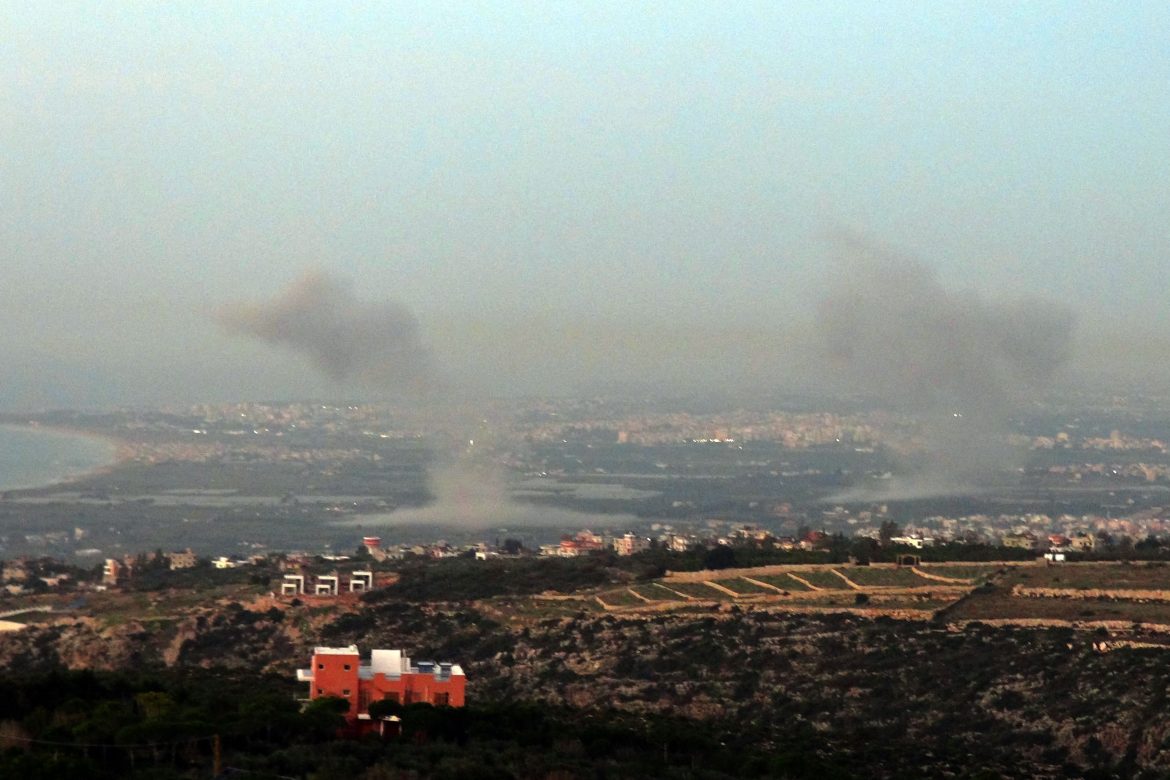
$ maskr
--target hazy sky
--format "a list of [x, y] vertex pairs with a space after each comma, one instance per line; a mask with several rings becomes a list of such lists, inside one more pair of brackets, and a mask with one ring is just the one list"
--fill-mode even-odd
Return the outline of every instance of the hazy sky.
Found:
[[786, 341], [812, 315], [832, 249], [825, 237], [845, 229], [914, 256], [949, 289], [972, 289], [989, 299], [1041, 297], [1073, 308], [1087, 337], [1115, 344], [1137, 331], [1148, 348], [1170, 335], [1166, 305], [1170, 266], [1170, 6], [1165, 3], [660, 3], [436, 3], [417, 4], [173, 3], [3, 3], [0, 21], [0, 404], [104, 403], [287, 396], [331, 391], [299, 357], [220, 331], [212, 314], [226, 303], [269, 299], [310, 269], [350, 279], [363, 299], [394, 299], [417, 315], [422, 337], [446, 369], [491, 390], [570, 390], [599, 380], [687, 382], [705, 371], [767, 382], [800, 369]]

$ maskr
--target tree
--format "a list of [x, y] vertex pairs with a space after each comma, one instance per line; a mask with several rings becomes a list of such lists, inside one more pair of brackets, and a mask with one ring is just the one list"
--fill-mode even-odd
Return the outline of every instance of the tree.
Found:
[[884, 520], [879, 529], [879, 538], [880, 544], [884, 547], [890, 545], [893, 538], [900, 534], [900, 529], [896, 522], [892, 520]]
[[375, 720], [393, 716], [401, 716], [403, 710], [403, 706], [399, 701], [390, 698], [386, 698], [371, 703], [368, 708], [368, 712], [371, 718]]
[[736, 565], [736, 558], [735, 553], [730, 547], [723, 545], [718, 545], [706, 553], [703, 560], [703, 568], [713, 570], [731, 568]]

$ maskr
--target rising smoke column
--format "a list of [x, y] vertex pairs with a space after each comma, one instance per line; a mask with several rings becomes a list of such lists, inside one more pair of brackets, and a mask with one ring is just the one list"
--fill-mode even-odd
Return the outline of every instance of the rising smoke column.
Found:
[[[230, 304], [216, 313], [219, 324], [230, 332], [296, 351], [309, 359], [319, 371], [337, 383], [356, 383], [375, 391], [409, 391], [425, 402], [422, 407], [435, 417], [430, 429], [454, 428], [460, 445], [456, 448], [437, 446], [426, 478], [433, 500], [427, 507], [396, 510], [380, 524], [414, 524], [480, 529], [503, 525], [529, 525], [555, 522], [576, 514], [517, 503], [510, 497], [505, 472], [476, 448], [462, 445], [480, 437], [482, 416], [452, 404], [450, 383], [438, 381], [433, 359], [422, 342], [416, 318], [406, 307], [391, 301], [372, 302], [359, 299], [346, 284], [319, 270], [305, 274], [268, 301]], [[358, 517], [354, 525], [379, 523]]]
[[371, 302], [360, 300], [348, 285], [321, 271], [311, 271], [301, 277], [269, 301], [231, 304], [218, 311], [217, 320], [228, 332], [255, 338], [296, 351], [309, 359], [319, 370], [336, 382], [350, 382], [377, 389], [420, 392], [435, 384], [431, 356], [421, 341], [417, 320], [407, 308], [393, 301]]
[[833, 374], [859, 392], [876, 395], [895, 408], [913, 415], [922, 426], [925, 449], [924, 465], [914, 474], [891, 486], [887, 499], [969, 492], [997, 471], [1014, 464], [1014, 456], [1005, 443], [1008, 419], [1030, 393], [1040, 390], [1069, 358], [1074, 318], [1067, 308], [1045, 301], [990, 302], [971, 292], [947, 292], [931, 271], [920, 263], [875, 249], [854, 238], [846, 238], [842, 274], [819, 304], [816, 321], [819, 348]]

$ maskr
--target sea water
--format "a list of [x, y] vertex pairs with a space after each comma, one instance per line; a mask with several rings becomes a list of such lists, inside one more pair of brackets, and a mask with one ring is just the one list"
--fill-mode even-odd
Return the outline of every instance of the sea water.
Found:
[[113, 463], [116, 455], [114, 443], [99, 438], [49, 429], [0, 425], [0, 490], [36, 487], [57, 483]]

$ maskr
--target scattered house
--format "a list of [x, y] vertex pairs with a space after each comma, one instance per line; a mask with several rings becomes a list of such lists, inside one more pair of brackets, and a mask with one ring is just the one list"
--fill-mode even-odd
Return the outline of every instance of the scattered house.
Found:
[[47, 586], [53, 588], [59, 587], [63, 584], [67, 583], [72, 579], [68, 573], [63, 573], [55, 575], [39, 577], [39, 580]]
[[30, 571], [28, 567], [27, 562], [22, 559], [8, 561], [4, 563], [0, 579], [6, 582], [21, 582], [27, 580], [30, 576]]
[[281, 586], [281, 596], [295, 596], [304, 595], [305, 591], [305, 576], [297, 574], [285, 574]]
[[605, 546], [605, 538], [586, 529], [579, 532], [572, 537], [564, 537], [560, 542], [558, 555], [565, 557], [575, 557], [602, 551]]
[[916, 549], [921, 549], [934, 546], [936, 540], [932, 537], [925, 536], [917, 534], [903, 536], [891, 537], [890, 540], [892, 544], [912, 547]]
[[382, 543], [381, 538], [377, 536], [365, 536], [361, 542], [369, 555], [376, 560], [381, 560], [384, 555], [381, 545]]
[[676, 552], [686, 552], [699, 544], [699, 540], [692, 535], [671, 533], [666, 536], [664, 542], [666, 548], [671, 551]]
[[554, 545], [541, 545], [539, 555], [557, 557], [576, 557], [603, 551], [605, 547], [605, 538], [601, 535], [595, 534], [589, 530], [585, 529], [572, 536], [563, 536], [559, 543]]
[[1044, 558], [1049, 564], [1056, 563], [1062, 563], [1066, 561], [1066, 555], [1064, 552], [1054, 551], [1049, 551], [1044, 554]]
[[745, 525], [731, 532], [731, 538], [737, 543], [753, 543], [761, 545], [771, 542], [774, 538], [770, 531], [757, 526]]
[[336, 596], [339, 592], [339, 576], [335, 574], [333, 575], [321, 575], [316, 578], [316, 582], [314, 594], [320, 596]]
[[366, 592], [373, 589], [374, 579], [373, 571], [353, 571], [349, 583], [349, 592]]
[[108, 558], [103, 565], [102, 584], [107, 585], [117, 585], [126, 581], [131, 575], [132, 567], [124, 562], [113, 558]]
[[628, 556], [650, 549], [650, 539], [631, 533], [627, 533], [613, 539], [613, 549], [620, 556]]
[[828, 536], [824, 531], [818, 530], [809, 530], [797, 545], [801, 550], [807, 551], [824, 549], [828, 544]]
[[1002, 546], [1010, 548], [1034, 550], [1037, 546], [1038, 540], [1034, 534], [1028, 531], [1010, 533], [1004, 536], [1002, 542]]
[[166, 556], [170, 570], [186, 569], [195, 567], [198, 561], [196, 554], [188, 547], [185, 551], [168, 553]]
[[349, 703], [346, 718], [350, 730], [357, 734], [375, 733], [385, 734], [388, 725], [396, 731], [398, 725], [388, 719], [371, 719], [369, 706], [377, 701], [390, 700], [403, 705], [426, 703], [438, 706], [464, 707], [466, 678], [460, 665], [448, 662], [436, 664], [430, 661], [414, 663], [399, 650], [374, 649], [368, 664], [362, 664], [357, 646], [315, 648], [310, 668], [297, 670], [297, 681], [309, 683], [309, 700], [324, 697], [344, 698]]
[[1069, 545], [1072, 550], [1085, 552], [1094, 550], [1097, 542], [1097, 537], [1093, 534], [1082, 531], [1074, 534], [1070, 540]]
[[222, 569], [230, 569], [235, 568], [240, 565], [238, 561], [224, 556], [220, 556], [212, 561], [213, 565], [216, 569], [224, 570]]

